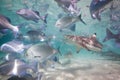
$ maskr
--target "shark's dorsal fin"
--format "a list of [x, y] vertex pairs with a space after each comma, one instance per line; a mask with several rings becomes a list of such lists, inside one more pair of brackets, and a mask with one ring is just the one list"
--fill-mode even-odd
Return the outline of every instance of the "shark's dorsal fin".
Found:
[[96, 35], [97, 36], [95, 32], [90, 38], [92, 39], [96, 39]]

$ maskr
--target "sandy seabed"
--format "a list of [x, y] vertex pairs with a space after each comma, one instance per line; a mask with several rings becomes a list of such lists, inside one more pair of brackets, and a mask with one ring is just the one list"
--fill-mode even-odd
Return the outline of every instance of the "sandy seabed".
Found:
[[[77, 60], [79, 59], [75, 60], [74, 58], [72, 59], [65, 59], [61, 60], [62, 65], [58, 64], [55, 64], [55, 68], [50, 68], [50, 67], [45, 70], [46, 69], [39, 69], [39, 71], [43, 73], [41, 80], [120, 80], [120, 62], [118, 61], [102, 60], [97, 60], [91, 59], [93, 60], [88, 59], [88, 60], [83, 59], [83, 60], [81, 59]], [[9, 76], [0, 76], [0, 80], [7, 80]]]
[[47, 71], [43, 71], [44, 74], [41, 80], [120, 80], [120, 67], [119, 60], [117, 63], [117, 61], [101, 60], [79, 60], [75, 61], [73, 58], [73, 60], [65, 62], [65, 65], [64, 63], [63, 61], [64, 66], [63, 64], [61, 67], [60, 65], [56, 65], [55, 69], [50, 69], [52, 68], [45, 70]]

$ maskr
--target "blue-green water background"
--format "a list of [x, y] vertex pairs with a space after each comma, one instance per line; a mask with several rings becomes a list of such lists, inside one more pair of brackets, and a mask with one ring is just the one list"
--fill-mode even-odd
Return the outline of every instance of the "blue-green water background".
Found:
[[[91, 1], [92, 0], [82, 0], [77, 4], [81, 9], [82, 17], [87, 24], [87, 25], [82, 24], [81, 22], [77, 22], [76, 25], [76, 30], [75, 32], [71, 32], [69, 33], [65, 32], [63, 33], [59, 32], [59, 29], [55, 27], [55, 23], [58, 19], [58, 14], [63, 13], [65, 14], [63, 10], [59, 7], [58, 7], [57, 3], [53, 0], [0, 0], [0, 13], [5, 15], [6, 16], [10, 18], [13, 25], [19, 25], [24, 23], [28, 25], [22, 25], [25, 26], [21, 28], [21, 32], [24, 34], [25, 33], [29, 30], [29, 27], [35, 29], [39, 28], [44, 23], [41, 21], [38, 22], [40, 23], [31, 22], [33, 21], [28, 21], [24, 19], [18, 15], [16, 13], [17, 10], [23, 8], [29, 8], [38, 11], [41, 15], [45, 15], [47, 13], [49, 14], [47, 20], [47, 28], [45, 32], [47, 34], [55, 35], [58, 39], [59, 40], [53, 41], [55, 47], [61, 45], [62, 43], [62, 38], [64, 34], [70, 34], [90, 36], [91, 35], [94, 33], [97, 33], [97, 39], [104, 45], [104, 49], [105, 51], [109, 50], [113, 52], [114, 53], [120, 54], [120, 47], [115, 47], [115, 45], [114, 40], [111, 40], [104, 43], [102, 42], [104, 38], [106, 35], [106, 28], [108, 28], [113, 24], [120, 24], [119, 22], [110, 22], [110, 16], [109, 18], [110, 11], [111, 10], [107, 9], [101, 14], [102, 19], [101, 22], [97, 21], [98, 20], [93, 20], [90, 15], [89, 8], [85, 6], [89, 6]], [[74, 46], [69, 44], [65, 45], [62, 45], [61, 49], [60, 49], [63, 54], [67, 53], [69, 51], [73, 51], [71, 52], [75, 55], [74, 56], [82, 57], [86, 59], [87, 58], [93, 58], [97, 59], [99, 56], [99, 54], [98, 53], [92, 54], [92, 52], [87, 50], [83, 49], [78, 53], [80, 54], [76, 54], [76, 50]], [[11, 40], [12, 40], [12, 36], [11, 32], [1, 38], [0, 41], [0, 45]], [[49, 4], [49, 7], [46, 11], [46, 7], [45, 9], [46, 4]], [[115, 32], [113, 29], [112, 32]], [[2, 56], [2, 53], [1, 54]]]

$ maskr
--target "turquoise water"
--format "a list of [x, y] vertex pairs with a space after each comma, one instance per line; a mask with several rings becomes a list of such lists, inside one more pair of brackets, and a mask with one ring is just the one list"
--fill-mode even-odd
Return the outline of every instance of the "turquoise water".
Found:
[[[89, 6], [91, 1], [92, 0], [80, 0], [77, 5], [77, 6], [81, 8], [82, 17], [87, 24], [88, 25], [85, 25], [80, 22], [76, 22], [76, 30], [75, 32], [69, 31], [64, 32], [60, 32], [58, 28], [55, 27], [55, 24], [58, 19], [58, 15], [61, 13], [65, 15], [67, 14], [57, 5], [57, 3], [53, 0], [0, 0], [0, 14], [4, 14], [6, 16], [10, 18], [13, 25], [19, 25], [24, 23], [23, 27], [20, 29], [21, 33], [25, 34], [30, 28], [33, 29], [37, 29], [42, 25], [44, 24], [40, 19], [38, 23], [31, 21], [29, 21], [24, 19], [18, 15], [16, 13], [17, 10], [23, 8], [29, 8], [39, 12], [42, 15], [46, 15], [44, 14], [48, 13], [47, 24], [46, 31], [43, 31], [47, 34], [45, 35], [55, 35], [56, 37], [56, 39], [52, 41], [52, 46], [56, 48], [61, 45], [60, 49], [61, 53], [64, 55], [71, 51], [75, 59], [81, 59], [86, 60], [97, 59], [95, 60], [104, 59], [102, 60], [111, 58], [111, 60], [113, 59], [118, 60], [119, 57], [115, 55], [120, 55], [120, 47], [115, 46], [115, 42], [114, 40], [110, 40], [106, 42], [103, 42], [104, 37], [105, 39], [106, 33], [106, 28], [110, 28], [111, 26], [116, 24], [120, 25], [120, 20], [117, 22], [112, 22], [111, 23], [109, 13], [110, 15], [110, 10], [108, 9], [104, 9], [106, 10], [102, 12], [101, 15], [102, 20], [100, 21], [92, 19], [90, 15], [89, 8], [85, 6]], [[62, 44], [64, 43], [63, 39], [63, 35], [67, 34], [82, 35], [89, 36], [95, 33], [96, 33], [97, 33], [97, 40], [103, 44], [103, 52], [101, 53], [89, 51], [85, 49], [81, 49], [79, 53], [76, 53], [76, 49], [74, 45], [68, 44]], [[1, 38], [0, 39], [0, 45], [9, 41], [13, 39], [13, 36], [11, 31]], [[113, 13], [118, 12], [120, 13], [120, 5], [117, 3], [115, 4], [119, 6], [119, 8], [118, 6], [115, 12]], [[112, 32], [116, 33], [119, 31], [117, 30], [113, 30], [111, 29]], [[47, 10], [46, 6], [48, 3], [49, 7]], [[109, 55], [109, 53], [111, 53], [114, 55]], [[3, 56], [2, 52], [1, 55], [2, 56]], [[108, 56], [106, 55], [107, 53], [108, 55]], [[65, 58], [63, 56], [61, 57]], [[119, 0], [117, 1], [120, 2]]]
[[[44, 14], [48, 13], [47, 24], [47, 28], [45, 32], [47, 34], [56, 35], [59, 40], [61, 39], [61, 38], [64, 34], [68, 34], [68, 32], [62, 32], [64, 33], [59, 32], [58, 28], [55, 27], [55, 22], [56, 22], [58, 18], [58, 14], [62, 13], [65, 14], [65, 12], [59, 7], [58, 7], [57, 3], [53, 0], [52, 1], [46, 0], [31, 0], [33, 1], [25, 0], [17, 0], [19, 1], [13, 0], [1, 0], [0, 5], [0, 10], [1, 14], [3, 14], [11, 19], [13, 25], [19, 25], [24, 23], [28, 24], [23, 26], [25, 27], [22, 27], [21, 32], [24, 33], [28, 31], [29, 29], [25, 28], [28, 27], [32, 28], [31, 27], [35, 29], [39, 28], [42, 24], [43, 26], [43, 22], [40, 19], [39, 23], [35, 23], [31, 21], [28, 21], [24, 19], [18, 15], [16, 13], [17, 10], [23, 8], [28, 8], [32, 9], [36, 11], [39, 11], [41, 15], [46, 15]], [[104, 43], [102, 42], [104, 38], [106, 35], [106, 28], [107, 28], [114, 24], [119, 24], [119, 22], [110, 22], [109, 17], [110, 11], [111, 10], [107, 9], [102, 13], [101, 18], [102, 16], [102, 21], [100, 22], [96, 20], [93, 20], [90, 15], [89, 8], [85, 6], [91, 5], [90, 4], [91, 0], [86, 0], [88, 1], [81, 1], [77, 4], [81, 9], [82, 17], [87, 24], [87, 25], [82, 24], [81, 22], [77, 22], [76, 25], [76, 31], [74, 32], [69, 32], [69, 34], [82, 35], [89, 35], [89, 36], [93, 34], [93, 33], [97, 33], [97, 38], [104, 46], [105, 44], [105, 48], [107, 48], [111, 50], [116, 53], [119, 53], [120, 51], [119, 47], [114, 47], [114, 41], [111, 40]], [[8, 41], [12, 40], [12, 39], [11, 35], [13, 34], [8, 33], [8, 34], [4, 36], [4, 37], [0, 39], [0, 44], [2, 44]], [[48, 4], [49, 4], [49, 8], [47, 9], [45, 5]], [[91, 53], [87, 51], [86, 53], [90, 54], [88, 53]], [[114, 30], [112, 31], [116, 32], [116, 30]], [[119, 9], [118, 10], [119, 12]]]

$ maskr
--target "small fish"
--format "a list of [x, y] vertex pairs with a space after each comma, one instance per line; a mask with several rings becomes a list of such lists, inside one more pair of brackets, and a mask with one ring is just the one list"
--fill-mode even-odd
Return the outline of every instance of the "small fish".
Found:
[[34, 43], [39, 42], [44, 42], [48, 39], [47, 38], [45, 34], [45, 33], [40, 30], [30, 30], [25, 34], [27, 35], [22, 35], [22, 39], [28, 42], [34, 42], [32, 43], [36, 42]]
[[116, 34], [113, 34], [107, 27], [106, 32], [106, 36], [103, 41], [104, 42], [105, 42], [111, 39], [114, 39], [119, 42], [120, 40], [120, 33]]
[[36, 72], [36, 64], [35, 63], [31, 65], [24, 62], [24, 61], [17, 59], [16, 59], [12, 61], [7, 61], [2, 63], [1, 65], [0, 63], [0, 75], [6, 76], [9, 75], [9, 76], [12, 75], [21, 76], [25, 74], [26, 74], [26, 70], [29, 69], [34, 70], [32, 71]]
[[57, 2], [58, 6], [62, 8], [65, 12], [72, 14], [78, 14], [80, 10], [80, 9], [77, 8], [77, 4], [75, 4], [79, 1], [77, 0], [54, 0]]
[[32, 46], [28, 49], [26, 53], [28, 55], [26, 56], [32, 59], [33, 57], [33, 59], [38, 57], [39, 59], [40, 57], [40, 61], [43, 61], [49, 57], [52, 56], [58, 52], [58, 51], [47, 44], [43, 43], [38, 43], [40, 44], [36, 44]]
[[110, 3], [114, 0], [92, 0], [91, 4], [90, 5], [90, 13], [92, 18], [94, 19], [98, 19], [100, 22], [101, 18], [100, 14], [107, 6], [108, 4], [109, 6], [109, 2]]
[[47, 60], [48, 62], [52, 60], [52, 61], [57, 62], [58, 62], [58, 58], [54, 57], [58, 52], [58, 51], [59, 50], [55, 49], [49, 45], [44, 43], [39, 43], [37, 44], [36, 44], [29, 48], [26, 53], [26, 58], [30, 59], [31, 60], [38, 60], [40, 62], [41, 66], [45, 68], [46, 66]]
[[87, 49], [89, 51], [93, 51], [100, 52], [102, 49], [102, 44], [101, 43], [97, 41], [96, 37], [96, 33], [94, 34], [90, 37], [81, 36], [69, 35], [65, 35], [66, 42], [68, 42], [74, 44], [77, 48], [77, 54], [79, 52], [81, 47]]
[[15, 36], [16, 37], [19, 32], [19, 30], [18, 26], [14, 26], [11, 24], [11, 20], [7, 17], [1, 14], [0, 15], [0, 30], [3, 30], [8, 29], [12, 30]]
[[59, 6], [62, 7], [67, 7], [68, 8], [70, 6], [71, 2], [70, 0], [53, 0], [56, 1]]
[[27, 20], [31, 20], [37, 23], [39, 19], [40, 21], [40, 18], [43, 22], [44, 20], [44, 23], [47, 23], [46, 19], [48, 15], [47, 13], [45, 16], [40, 16], [38, 11], [36, 11], [29, 9], [19, 9], [16, 13], [21, 16]]
[[17, 40], [13, 40], [11, 41], [10, 41], [1, 45], [0, 50], [7, 53], [22, 53], [23, 52], [25, 48], [26, 48], [28, 47], [24, 45], [23, 42]]
[[[65, 16], [65, 17], [63, 17], [57, 20], [56, 24], [54, 25], [60, 29], [61, 30], [70, 26], [73, 25], [73, 27], [75, 27], [75, 25], [73, 25], [74, 23], [78, 21], [81, 21], [82, 23], [86, 25], [86, 23], [83, 21], [83, 19], [81, 18], [81, 14], [79, 16]], [[74, 31], [74, 30], [71, 30]], [[71, 28], [72, 29], [72, 28]], [[74, 28], [73, 29], [74, 29]]]
[[[71, 14], [72, 15], [78, 15], [80, 13], [80, 9], [79, 7], [78, 9], [76, 5], [70, 5], [69, 8], [64, 9], [65, 12], [66, 10], [66, 12]], [[74, 7], [76, 6], [76, 8]]]

